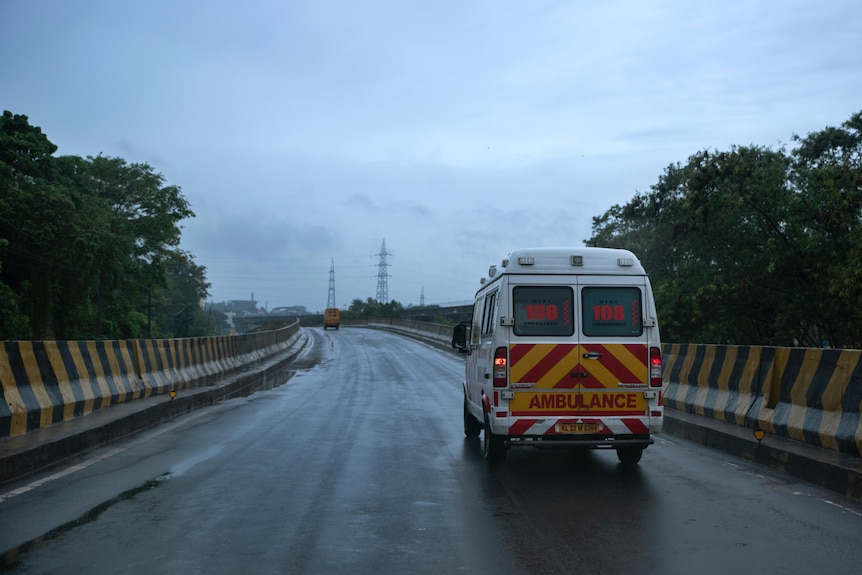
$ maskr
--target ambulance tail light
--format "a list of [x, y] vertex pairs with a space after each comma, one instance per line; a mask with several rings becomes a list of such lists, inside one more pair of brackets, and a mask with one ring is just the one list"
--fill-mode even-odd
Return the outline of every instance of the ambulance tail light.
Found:
[[660, 387], [663, 385], [662, 376], [662, 357], [660, 348], [656, 347], [650, 347], [650, 386], [655, 387]]
[[494, 356], [493, 379], [493, 387], [507, 387], [507, 382], [508, 371], [507, 364], [507, 347], [497, 347]]

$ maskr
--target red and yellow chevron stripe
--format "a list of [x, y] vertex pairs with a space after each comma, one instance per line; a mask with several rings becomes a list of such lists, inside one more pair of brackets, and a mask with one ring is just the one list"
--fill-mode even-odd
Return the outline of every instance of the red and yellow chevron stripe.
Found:
[[649, 384], [648, 351], [647, 344], [512, 344], [509, 349], [509, 379], [511, 384], [533, 383], [536, 389], [571, 389], [579, 387], [593, 389], [616, 389], [621, 384]]

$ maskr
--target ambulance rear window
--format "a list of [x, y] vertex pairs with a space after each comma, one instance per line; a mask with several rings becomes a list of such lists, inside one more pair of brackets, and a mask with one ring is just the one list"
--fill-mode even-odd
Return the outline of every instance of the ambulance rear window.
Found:
[[581, 293], [583, 309], [583, 332], [585, 336], [599, 336], [624, 337], [639, 336], [643, 333], [641, 290], [637, 287], [584, 287]]
[[574, 334], [574, 305], [573, 301], [574, 293], [571, 287], [565, 286], [518, 286], [513, 289], [514, 323], [514, 334], [520, 336], [570, 336]]

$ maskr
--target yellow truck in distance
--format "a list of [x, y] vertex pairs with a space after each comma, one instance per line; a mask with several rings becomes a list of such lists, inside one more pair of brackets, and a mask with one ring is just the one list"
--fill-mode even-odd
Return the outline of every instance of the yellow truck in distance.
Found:
[[340, 321], [340, 310], [337, 308], [326, 308], [324, 314], [324, 330], [333, 327], [337, 330], [339, 329]]

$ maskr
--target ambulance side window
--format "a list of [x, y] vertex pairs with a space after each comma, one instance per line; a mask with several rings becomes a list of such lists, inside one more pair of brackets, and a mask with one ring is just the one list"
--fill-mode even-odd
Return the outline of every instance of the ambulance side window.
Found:
[[498, 292], [494, 292], [486, 295], [485, 300], [482, 328], [482, 336], [484, 337], [493, 335], [494, 329], [496, 324], [497, 312], [497, 298]]
[[481, 332], [481, 324], [482, 312], [484, 308], [484, 297], [479, 297], [474, 304], [474, 307], [470, 335], [470, 344], [476, 346], [479, 344]]
[[625, 337], [640, 336], [643, 332], [642, 310], [643, 310], [641, 291], [638, 287], [584, 287], [581, 292], [583, 320], [583, 335], [590, 337]]

